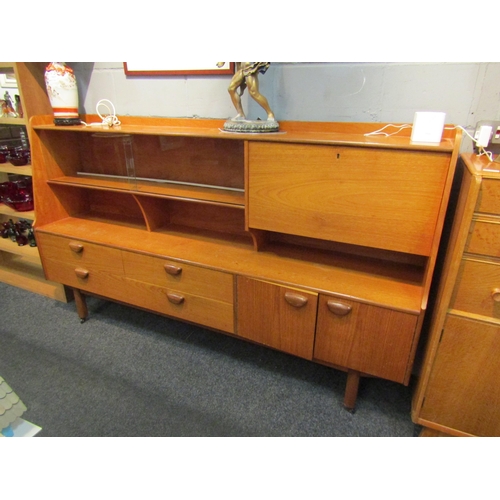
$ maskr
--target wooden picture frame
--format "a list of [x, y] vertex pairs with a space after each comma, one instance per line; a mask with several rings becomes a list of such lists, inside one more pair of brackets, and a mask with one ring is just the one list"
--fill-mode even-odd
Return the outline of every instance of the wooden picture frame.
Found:
[[205, 62], [187, 63], [184, 65], [178, 63], [160, 62], [143, 62], [137, 61], [135, 62], [124, 62], [124, 71], [127, 76], [154, 76], [199, 75], [230, 75], [234, 74], [235, 62]]

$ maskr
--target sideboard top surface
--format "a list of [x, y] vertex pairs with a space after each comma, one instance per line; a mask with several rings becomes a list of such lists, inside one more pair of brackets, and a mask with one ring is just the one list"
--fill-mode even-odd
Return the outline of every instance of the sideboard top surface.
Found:
[[[269, 133], [244, 133], [223, 131], [224, 120], [191, 118], [162, 118], [120, 117], [120, 126], [109, 127], [82, 125], [72, 126], [57, 126], [53, 124], [53, 116], [46, 115], [34, 117], [30, 123], [35, 130], [60, 130], [87, 133], [98, 133], [185, 136], [237, 140], [254, 140], [270, 142], [287, 142], [396, 149], [450, 153], [454, 150], [456, 136], [461, 132], [452, 125], [446, 126], [440, 145], [411, 143], [409, 128], [398, 131], [397, 125], [377, 123], [323, 122], [298, 122], [286, 121], [280, 122], [280, 131]], [[87, 115], [82, 118], [86, 124], [102, 122], [97, 115]], [[386, 133], [398, 133], [388, 137], [381, 135], [369, 135], [387, 126]]]

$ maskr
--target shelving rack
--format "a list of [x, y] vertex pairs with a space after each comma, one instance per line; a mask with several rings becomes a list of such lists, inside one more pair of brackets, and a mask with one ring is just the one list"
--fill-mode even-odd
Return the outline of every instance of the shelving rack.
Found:
[[[19, 246], [10, 239], [0, 239], [0, 281], [15, 286], [67, 303], [69, 297], [68, 292], [63, 285], [45, 279], [37, 247]], [[22, 118], [16, 117], [0, 117], [0, 125], [25, 126], [29, 138], [29, 120], [34, 115], [51, 113], [51, 107], [45, 91], [44, 74], [46, 63], [34, 62], [0, 62], [0, 73], [13, 73], [16, 77], [21, 103], [24, 112]], [[11, 175], [32, 176], [32, 166], [28, 165], [20, 167], [15, 166], [9, 163], [0, 164], [0, 182], [8, 181]], [[0, 223], [10, 219], [14, 220], [25, 219], [29, 220], [36, 224], [36, 215], [34, 211], [18, 212], [0, 203]]]

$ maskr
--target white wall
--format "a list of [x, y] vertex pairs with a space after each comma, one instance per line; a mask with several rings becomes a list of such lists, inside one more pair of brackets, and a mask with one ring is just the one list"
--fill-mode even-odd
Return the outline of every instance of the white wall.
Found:
[[231, 77], [227, 75], [219, 76], [157, 76], [153, 77], [127, 76], [124, 72], [123, 63], [86, 63], [68, 63], [74, 70], [78, 80], [81, 112], [95, 113], [97, 103], [102, 99], [109, 99], [115, 106], [117, 115], [173, 117], [184, 117], [225, 118], [235, 114], [227, 90]]
[[[260, 91], [267, 97], [278, 120], [387, 122], [412, 123], [415, 111], [444, 111], [447, 115], [447, 122], [471, 128], [481, 119], [500, 120], [500, 63], [381, 63], [273, 63], [266, 74], [260, 76]], [[81, 63], [70, 63], [78, 77], [82, 112], [94, 113], [97, 102], [103, 98], [111, 100], [116, 108], [117, 115], [181, 117], [195, 116], [225, 119], [236, 114], [227, 92], [230, 76], [184, 77], [180, 76], [142, 77], [126, 77], [122, 63]], [[249, 118], [265, 117], [263, 110], [250, 99], [243, 102]], [[470, 144], [466, 138], [463, 149], [469, 149]]]

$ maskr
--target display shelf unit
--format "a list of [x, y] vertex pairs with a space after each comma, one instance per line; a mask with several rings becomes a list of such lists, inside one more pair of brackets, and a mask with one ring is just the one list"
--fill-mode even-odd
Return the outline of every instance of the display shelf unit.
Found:
[[[47, 281], [44, 275], [38, 249], [26, 246], [20, 247], [15, 243], [8, 240], [0, 240], [0, 281], [64, 302], [67, 302], [70, 295], [65, 287], [59, 283]], [[13, 73], [16, 77], [21, 102], [23, 109], [23, 117], [0, 118], [0, 125], [6, 125], [25, 126], [30, 140], [29, 118], [34, 115], [51, 113], [51, 109], [49, 101], [45, 92], [44, 77], [45, 63], [16, 62], [0, 62], [0, 73]], [[18, 167], [8, 163], [0, 164], [0, 182], [5, 182], [13, 175], [32, 176], [32, 165]], [[26, 219], [36, 223], [35, 211], [18, 212], [0, 203], [0, 221]]]
[[[282, 122], [279, 133], [245, 134], [223, 132], [221, 120], [124, 117], [119, 128], [55, 127], [50, 116], [36, 116], [31, 120], [35, 166], [37, 234], [45, 275], [74, 289], [78, 314], [83, 321], [88, 315], [84, 296], [91, 294], [203, 326], [348, 372], [344, 406], [353, 410], [361, 376], [375, 376], [408, 385], [427, 301], [461, 138], [461, 130], [447, 129], [440, 145], [413, 145], [408, 134], [386, 138], [365, 135], [380, 128], [383, 124]], [[86, 123], [98, 121], [97, 116], [84, 117]]]

